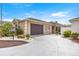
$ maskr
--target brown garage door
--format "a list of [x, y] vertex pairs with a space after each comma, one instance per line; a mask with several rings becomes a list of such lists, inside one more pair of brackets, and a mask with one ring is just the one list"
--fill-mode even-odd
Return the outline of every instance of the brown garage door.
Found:
[[43, 25], [35, 24], [31, 24], [31, 35], [43, 34]]

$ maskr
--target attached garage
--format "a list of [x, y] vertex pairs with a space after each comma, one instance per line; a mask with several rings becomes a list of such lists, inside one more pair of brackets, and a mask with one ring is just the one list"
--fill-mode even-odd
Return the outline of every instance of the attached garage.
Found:
[[59, 26], [61, 25], [56, 22], [48, 22], [37, 19], [33, 18], [29, 18], [22, 20], [14, 21], [14, 25], [20, 26], [23, 30], [24, 31], [24, 35], [31, 34], [29, 35], [34, 35], [47, 34], [52, 34], [56, 33], [56, 27], [55, 26], [61, 27]]
[[43, 25], [37, 24], [31, 24], [31, 30], [30, 28], [31, 32], [31, 35], [34, 35], [43, 34]]

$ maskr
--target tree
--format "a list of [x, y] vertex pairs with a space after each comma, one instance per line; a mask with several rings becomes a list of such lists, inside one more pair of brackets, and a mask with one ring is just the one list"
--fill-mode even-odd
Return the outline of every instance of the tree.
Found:
[[12, 24], [13, 23], [8, 22], [4, 24], [3, 23], [2, 30], [3, 36], [9, 36], [11, 34]]

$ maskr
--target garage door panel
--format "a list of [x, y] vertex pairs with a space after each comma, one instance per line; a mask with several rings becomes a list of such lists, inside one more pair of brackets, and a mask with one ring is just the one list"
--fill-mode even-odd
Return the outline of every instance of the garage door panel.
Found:
[[43, 34], [43, 25], [35, 24], [31, 24], [31, 33], [32, 35]]

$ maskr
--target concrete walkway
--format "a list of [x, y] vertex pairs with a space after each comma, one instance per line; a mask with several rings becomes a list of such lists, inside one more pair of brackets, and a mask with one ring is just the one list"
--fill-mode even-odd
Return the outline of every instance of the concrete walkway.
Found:
[[21, 56], [63, 56], [61, 55], [66, 56], [79, 56], [79, 44], [67, 39], [61, 38], [61, 36], [57, 35], [43, 35], [45, 36], [41, 36], [37, 37], [39, 36], [33, 37], [34, 41], [33, 39], [30, 43], [23, 45], [13, 47], [5, 48], [0, 48], [0, 55], [5, 55], [14, 56], [18, 56], [16, 55]]

